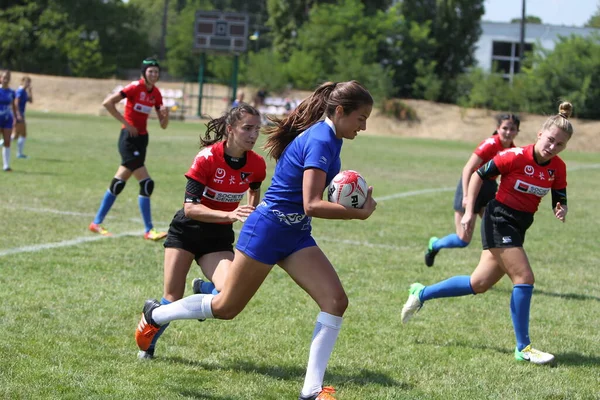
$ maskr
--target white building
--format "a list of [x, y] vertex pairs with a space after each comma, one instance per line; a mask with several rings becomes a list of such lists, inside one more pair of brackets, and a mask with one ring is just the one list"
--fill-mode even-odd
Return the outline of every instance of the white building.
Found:
[[[483, 21], [481, 25], [482, 33], [477, 43], [474, 56], [477, 61], [477, 65], [486, 71], [490, 71], [495, 63], [498, 69], [503, 72], [506, 79], [511, 79], [514, 74], [519, 72], [520, 62], [519, 64], [520, 23], [512, 23]], [[540, 46], [545, 49], [553, 50], [559, 36], [569, 36], [573, 35], [588, 36], [595, 32], [600, 32], [598, 29], [540, 24], [526, 24], [524, 37], [525, 47], [525, 52], [531, 51], [534, 46]]]

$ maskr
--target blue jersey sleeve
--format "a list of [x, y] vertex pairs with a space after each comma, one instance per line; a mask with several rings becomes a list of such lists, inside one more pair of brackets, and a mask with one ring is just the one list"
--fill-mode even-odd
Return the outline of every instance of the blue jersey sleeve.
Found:
[[338, 156], [336, 149], [331, 146], [329, 142], [316, 139], [308, 140], [305, 148], [304, 169], [313, 168], [317, 168], [326, 172], [329, 171], [331, 165], [337, 160]]

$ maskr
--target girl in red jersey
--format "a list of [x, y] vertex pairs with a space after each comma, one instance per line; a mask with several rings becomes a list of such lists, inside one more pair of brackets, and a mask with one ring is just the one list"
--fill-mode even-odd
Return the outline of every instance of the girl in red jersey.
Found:
[[[192, 165], [186, 174], [187, 182], [183, 208], [176, 213], [171, 223], [165, 243], [164, 268], [164, 291], [161, 304], [168, 304], [183, 297], [187, 274], [194, 259], [201, 268], [205, 276], [214, 283], [205, 282], [220, 290], [224, 283], [227, 267], [234, 256], [233, 250], [234, 234], [232, 224], [237, 221], [243, 222], [259, 203], [261, 182], [266, 178], [266, 164], [263, 158], [252, 150], [258, 138], [261, 118], [259, 111], [244, 102], [228, 111], [223, 117], [208, 122], [205, 136], [201, 140], [202, 149], [196, 156]], [[138, 358], [150, 358], [154, 356], [156, 342], [168, 324], [165, 324], [154, 338], [149, 348], [139, 352]], [[247, 192], [247, 205], [239, 205], [242, 198]]]
[[566, 165], [557, 155], [565, 148], [573, 133], [573, 127], [568, 119], [572, 113], [572, 104], [564, 101], [559, 108], [559, 114], [548, 118], [537, 135], [536, 144], [508, 149], [500, 153], [473, 174], [468, 189], [467, 202], [461, 224], [464, 230], [471, 230], [476, 216], [474, 211], [475, 201], [484, 180], [501, 174], [501, 181], [497, 195], [486, 207], [481, 229], [483, 249], [479, 263], [471, 276], [456, 276], [430, 286], [415, 283], [411, 285], [408, 299], [402, 310], [402, 322], [406, 323], [422, 306], [425, 301], [437, 298], [454, 297], [486, 292], [505, 275], [509, 276], [513, 284], [513, 289], [510, 304], [511, 315], [516, 338], [515, 360], [547, 365], [554, 361], [554, 356], [531, 347], [529, 335], [529, 313], [534, 281], [534, 275], [523, 247], [526, 232], [533, 222], [533, 217], [543, 196], [551, 191], [553, 210], [556, 218], [564, 223], [567, 212], [566, 177]]
[[[462, 170], [462, 174], [457, 186], [454, 199], [454, 205], [455, 215], [454, 219], [456, 232], [439, 239], [435, 236], [430, 238], [427, 250], [425, 254], [425, 264], [430, 268], [434, 263], [435, 257], [442, 248], [463, 248], [468, 246], [471, 241], [476, 219], [471, 220], [473, 225], [468, 231], [461, 228], [461, 221], [465, 212], [465, 206], [467, 202], [467, 189], [471, 174], [501, 151], [514, 145], [513, 141], [519, 131], [520, 119], [513, 114], [507, 114], [497, 117], [497, 127], [492, 136], [482, 141], [474, 151]], [[483, 181], [481, 189], [475, 201], [475, 213], [482, 216], [486, 205], [495, 196], [498, 186], [495, 176]]]
[[[148, 144], [147, 120], [151, 111], [155, 109], [162, 129], [166, 129], [169, 121], [168, 109], [163, 105], [161, 92], [155, 85], [160, 75], [160, 68], [158, 63], [155, 59], [149, 58], [143, 61], [141, 66], [142, 76], [140, 80], [133, 82], [120, 91], [111, 95], [104, 100], [103, 105], [113, 117], [122, 123], [118, 146], [122, 161], [102, 200], [94, 220], [89, 226], [90, 231], [106, 236], [111, 235], [101, 224], [118, 196], [124, 188], [127, 181], [132, 175], [138, 180], [140, 188], [138, 199], [138, 203], [145, 227], [144, 238], [150, 240], [159, 240], [166, 237], [166, 232], [159, 232], [154, 229], [151, 216], [150, 197], [154, 189], [154, 184], [145, 165], [146, 152]], [[124, 116], [117, 110], [115, 105], [123, 99], [127, 99]]]

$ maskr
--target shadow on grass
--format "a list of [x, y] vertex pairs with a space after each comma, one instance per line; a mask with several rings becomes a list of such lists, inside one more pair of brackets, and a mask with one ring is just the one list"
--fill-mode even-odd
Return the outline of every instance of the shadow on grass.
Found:
[[555, 354], [557, 366], [590, 366], [597, 367], [600, 363], [600, 357], [592, 356], [586, 356], [576, 353], [571, 352], [569, 353], [562, 353]]
[[208, 394], [200, 393], [192, 391], [183, 391], [179, 393], [186, 398], [198, 399], [207, 400], [242, 400], [240, 399], [235, 397], [225, 396], [220, 396]]
[[[587, 356], [572, 352], [570, 353], [554, 353], [556, 359], [554, 366], [596, 366], [600, 365], [600, 357], [592, 356]], [[508, 355], [513, 355], [514, 350], [501, 347], [477, 344], [471, 342], [455, 341], [447, 342], [442, 344], [438, 341], [432, 340], [415, 340], [415, 343], [420, 344], [424, 344], [434, 346], [453, 347], [453, 346], [471, 349], [477, 349], [487, 351], [492, 351]]]
[[[176, 357], [166, 357], [162, 360], [169, 362], [182, 364], [199, 368], [206, 370], [213, 371], [223, 370], [265, 375], [276, 379], [293, 380], [303, 379], [305, 374], [305, 368], [287, 366], [265, 365], [257, 364], [251, 361], [239, 360], [216, 364]], [[384, 387], [397, 387], [403, 390], [408, 390], [412, 389], [412, 385], [403, 382], [399, 382], [380, 372], [365, 369], [348, 371], [345, 368], [328, 368], [326, 375], [326, 383], [334, 386], [345, 384], [349, 382], [355, 385], [363, 386], [372, 385], [378, 385]]]
[[[536, 295], [540, 295], [544, 296], [561, 298], [565, 299], [574, 300], [578, 300], [583, 301], [592, 300], [600, 302], [600, 297], [582, 294], [574, 293], [559, 293], [551, 292], [535, 288], [533, 293]], [[495, 288], [494, 290], [503, 292], [511, 294], [513, 290], [503, 288]]]

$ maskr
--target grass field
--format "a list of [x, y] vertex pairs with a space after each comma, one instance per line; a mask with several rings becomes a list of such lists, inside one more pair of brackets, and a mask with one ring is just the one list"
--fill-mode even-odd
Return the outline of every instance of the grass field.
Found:
[[[177, 321], [172, 324], [160, 340], [155, 361], [139, 362], [133, 334], [145, 298], [162, 296], [162, 244], [142, 240], [143, 227], [137, 205], [138, 184], [131, 179], [104, 223], [116, 236], [102, 239], [86, 230], [120, 161], [116, 146], [119, 126], [112, 118], [27, 113], [30, 138], [26, 145], [27, 160], [12, 159], [13, 172], [0, 174], [0, 397], [10, 399], [209, 399], [213, 400], [296, 399], [301, 388], [317, 306], [277, 267], [242, 314], [233, 321]], [[452, 196], [458, 176], [475, 143], [360, 136], [353, 142], [347, 141], [342, 152], [343, 169], [358, 169], [374, 187], [380, 205], [369, 221], [314, 221], [314, 235], [339, 272], [351, 301], [324, 382], [336, 386], [338, 399], [600, 399], [600, 284], [597, 259], [600, 218], [597, 195], [600, 178], [599, 154], [563, 152], [569, 168], [569, 214], [565, 225], [553, 218], [549, 199], [545, 199], [527, 236], [526, 248], [536, 275], [536, 286], [532, 303], [531, 334], [534, 346], [555, 354], [559, 363], [553, 368], [521, 364], [513, 360], [514, 337], [509, 312], [511, 284], [507, 277], [485, 295], [432, 301], [407, 326], [400, 325], [400, 313], [410, 282], [433, 283], [451, 276], [470, 274], [478, 260], [481, 248], [478, 230], [470, 248], [440, 252], [432, 269], [424, 267], [423, 255], [428, 237], [453, 231]], [[200, 125], [174, 122], [164, 132], [152, 121], [147, 167], [156, 183], [152, 203], [155, 225], [163, 230], [182, 203], [186, 172], [198, 148]], [[188, 279], [199, 275], [195, 266]]]

